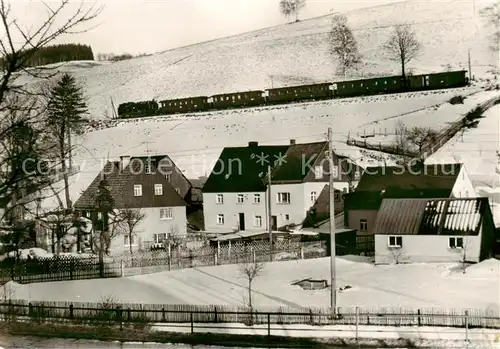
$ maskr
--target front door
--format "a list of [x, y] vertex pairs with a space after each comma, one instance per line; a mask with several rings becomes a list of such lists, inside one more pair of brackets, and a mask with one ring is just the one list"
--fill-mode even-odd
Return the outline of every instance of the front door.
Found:
[[278, 230], [277, 229], [277, 216], [272, 215], [274, 216], [271, 217], [271, 229], [274, 231]]
[[241, 231], [245, 231], [245, 218], [244, 213], [239, 213], [239, 230]]

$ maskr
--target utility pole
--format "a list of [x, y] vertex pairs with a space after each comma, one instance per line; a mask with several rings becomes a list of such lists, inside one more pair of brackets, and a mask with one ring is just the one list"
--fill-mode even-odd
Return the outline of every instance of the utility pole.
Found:
[[471, 63], [471, 57], [470, 48], [468, 51], [468, 59], [469, 81], [472, 81]]
[[331, 308], [334, 315], [336, 312], [336, 266], [335, 262], [336, 256], [335, 218], [335, 205], [334, 207], [335, 200], [334, 177], [333, 179], [334, 170], [334, 163], [333, 140], [332, 142], [333, 135], [332, 128], [328, 128], [328, 140], [329, 150], [328, 154], [329, 160], [329, 190], [330, 224], [330, 233], [331, 275]]
[[270, 262], [272, 262], [273, 258], [273, 248], [272, 227], [272, 222], [271, 201], [271, 167], [269, 164], [268, 166], [267, 180], [268, 186], [267, 206], [268, 214], [268, 222], [269, 242]]

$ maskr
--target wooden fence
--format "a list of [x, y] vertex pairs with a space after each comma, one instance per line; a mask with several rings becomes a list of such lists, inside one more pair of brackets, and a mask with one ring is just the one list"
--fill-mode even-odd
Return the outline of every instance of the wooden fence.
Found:
[[[230, 246], [216, 247], [206, 247], [191, 251], [183, 249], [175, 249], [170, 251], [140, 252], [118, 256], [112, 258], [106, 257], [104, 262], [100, 263], [98, 258], [80, 258], [76, 256], [61, 256], [53, 258], [41, 258], [17, 261], [11, 259], [0, 262], [0, 282], [6, 282], [10, 280], [20, 283], [44, 282], [127, 276], [192, 267], [240, 263], [250, 261], [269, 262], [269, 241], [257, 241], [249, 243], [237, 243]], [[326, 245], [323, 241], [301, 242], [293, 240], [284, 240], [273, 244], [273, 261], [317, 258], [326, 256]]]
[[221, 323], [243, 323], [248, 325], [267, 324], [305, 324], [321, 326], [330, 325], [368, 325], [391, 326], [437, 326], [479, 328], [500, 328], [500, 319], [498, 310], [494, 311], [487, 311], [475, 309], [442, 309], [368, 308], [338, 308], [334, 316], [329, 309], [313, 308], [294, 309], [290, 308], [269, 308], [253, 309], [242, 307], [218, 305], [130, 304], [120, 304], [111, 302], [95, 303], [41, 302], [30, 302], [23, 300], [10, 300], [0, 303], [0, 313], [4, 319], [15, 319], [20, 317], [38, 321], [54, 319], [77, 321], [108, 321], [112, 323], [184, 323]]

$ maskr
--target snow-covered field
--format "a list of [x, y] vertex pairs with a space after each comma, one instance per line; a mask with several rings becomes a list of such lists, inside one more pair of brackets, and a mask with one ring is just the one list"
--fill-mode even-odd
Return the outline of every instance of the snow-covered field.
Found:
[[[145, 57], [115, 63], [101, 62], [72, 62], [61, 65], [61, 71], [69, 71], [76, 75], [85, 88], [92, 117], [98, 119], [111, 117], [111, 97], [116, 107], [122, 102], [154, 99], [158, 100], [248, 90], [343, 79], [335, 76], [335, 64], [329, 54], [327, 40], [332, 14], [300, 22], [273, 27], [212, 41], [175, 49]], [[480, 9], [493, 0], [473, 1], [452, 0], [446, 1], [426, 1], [412, 0], [388, 5], [356, 10], [346, 13], [357, 40], [364, 60], [359, 73], [351, 77], [392, 74], [399, 73], [399, 64], [388, 60], [380, 48], [389, 35], [394, 24], [412, 24], [423, 47], [421, 55], [409, 64], [408, 70], [415, 73], [439, 71], [450, 69], [468, 69], [468, 52], [470, 48], [472, 71], [478, 78], [498, 65], [498, 57], [489, 50], [489, 36], [492, 30], [479, 14]], [[19, 81], [29, 81], [30, 77], [24, 76]]]
[[[338, 294], [338, 306], [348, 308], [358, 306], [363, 307], [444, 308], [474, 308], [499, 312], [500, 261], [492, 259], [470, 266], [464, 275], [457, 264], [418, 264], [375, 266], [363, 257], [348, 256], [337, 259], [337, 288], [349, 285], [353, 287]], [[31, 300], [100, 302], [106, 297], [111, 297], [117, 301], [135, 303], [245, 305], [247, 292], [246, 281], [239, 273], [238, 265], [213, 266], [113, 279], [84, 280], [22, 285], [7, 283], [13, 298]], [[309, 307], [329, 307], [329, 289], [317, 290], [305, 290], [291, 283], [309, 277], [329, 280], [329, 258], [307, 260], [267, 263], [261, 275], [255, 279], [253, 289], [253, 302], [256, 307], [276, 307], [281, 306], [294, 308]]]

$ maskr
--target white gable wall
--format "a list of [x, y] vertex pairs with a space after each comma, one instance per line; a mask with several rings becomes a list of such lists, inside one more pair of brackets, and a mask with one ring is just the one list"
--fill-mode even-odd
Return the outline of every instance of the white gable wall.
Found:
[[[465, 251], [467, 261], [474, 262], [479, 262], [481, 239], [481, 233], [477, 236], [464, 236], [410, 235], [402, 235], [402, 248], [393, 248], [389, 247], [389, 235], [375, 235], [375, 264], [395, 264], [397, 259], [401, 263], [449, 262], [459, 262], [463, 259]], [[449, 248], [449, 237], [463, 237], [464, 245], [464, 249], [453, 248]]]
[[464, 164], [462, 164], [459, 175], [458, 175], [454, 186], [452, 190], [452, 195], [457, 198], [477, 197], [477, 195], [474, 187]]

